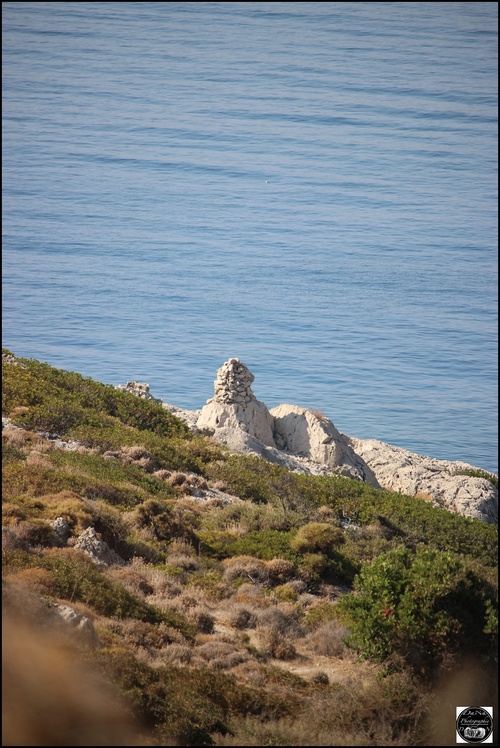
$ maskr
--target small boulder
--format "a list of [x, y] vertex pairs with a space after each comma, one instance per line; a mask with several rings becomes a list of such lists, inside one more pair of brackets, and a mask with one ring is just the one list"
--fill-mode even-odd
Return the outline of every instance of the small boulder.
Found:
[[104, 568], [111, 565], [124, 565], [125, 561], [102, 540], [100, 536], [93, 527], [87, 527], [78, 537], [74, 545], [75, 548], [82, 551], [87, 554], [98, 567]]
[[277, 447], [282, 450], [296, 455], [308, 458], [346, 476], [367, 482], [379, 488], [377, 479], [362, 457], [356, 454], [345, 438], [335, 427], [329, 419], [309, 409], [294, 405], [283, 404], [273, 408], [270, 412], [274, 419], [274, 437]]

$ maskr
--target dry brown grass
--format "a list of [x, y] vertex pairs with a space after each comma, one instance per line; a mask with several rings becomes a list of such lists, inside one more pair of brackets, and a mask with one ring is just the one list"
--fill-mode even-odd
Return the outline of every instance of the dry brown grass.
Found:
[[280, 585], [293, 579], [296, 574], [296, 569], [294, 564], [290, 560], [279, 558], [274, 558], [266, 563], [270, 581], [274, 584]]
[[293, 660], [297, 655], [297, 651], [292, 641], [288, 636], [280, 634], [278, 630], [271, 626], [262, 626], [258, 625], [256, 630], [256, 634], [259, 647], [263, 653], [273, 658], [283, 660]]
[[307, 636], [304, 641], [308, 648], [314, 653], [322, 656], [335, 657], [342, 657], [346, 650], [346, 646], [342, 640], [350, 633], [348, 629], [337, 621], [333, 620], [321, 625]]
[[208, 608], [201, 606], [197, 606], [197, 607], [189, 609], [186, 614], [188, 620], [195, 624], [198, 632], [206, 634], [212, 633], [214, 629], [215, 621], [214, 617]]
[[122, 447], [118, 454], [123, 464], [134, 464], [143, 469], [148, 473], [153, 473], [159, 469], [159, 465], [155, 457], [143, 446], [133, 445], [135, 446]]
[[27, 591], [31, 590], [41, 595], [53, 596], [57, 590], [52, 576], [47, 569], [33, 567], [33, 568], [24, 569], [12, 574], [7, 575], [5, 578], [8, 584], [16, 586], [19, 590], [23, 588]]
[[265, 596], [261, 586], [249, 583], [243, 583], [232, 597], [233, 602], [243, 604], [255, 608], [267, 608], [273, 605], [273, 601], [269, 597]]
[[48, 440], [47, 440], [33, 432], [27, 431], [23, 429], [4, 429], [2, 432], [2, 441], [6, 444], [23, 451], [29, 451], [34, 448], [41, 452], [53, 449], [53, 444]]
[[222, 562], [225, 578], [229, 581], [233, 581], [240, 577], [245, 579], [249, 579], [253, 584], [264, 583], [268, 581], [269, 577], [269, 572], [268, 567], [265, 562], [251, 556], [242, 555], [224, 559]]
[[247, 607], [234, 603], [229, 608], [227, 612], [227, 621], [228, 625], [235, 629], [240, 630], [255, 628], [257, 621], [257, 617], [253, 611]]
[[178, 553], [169, 553], [167, 560], [169, 565], [177, 567], [186, 571], [195, 571], [200, 569], [200, 562], [196, 557], [189, 555]]
[[186, 639], [178, 630], [164, 623], [156, 624], [152, 624], [134, 619], [120, 621], [115, 620], [108, 624], [109, 629], [113, 632], [119, 634], [121, 640], [123, 644], [136, 648], [141, 648], [151, 652], [161, 650], [168, 645], [173, 644], [186, 644]]
[[124, 586], [130, 593], [136, 596], [145, 598], [145, 597], [154, 593], [154, 589], [147, 579], [137, 570], [128, 566], [112, 566], [107, 571], [107, 575]]
[[39, 497], [39, 501], [46, 506], [45, 516], [50, 519], [54, 519], [57, 517], [64, 517], [74, 533], [78, 533], [85, 529], [93, 524], [93, 513], [89, 501], [81, 497], [73, 491], [65, 490], [55, 494], [47, 494]]
[[26, 465], [37, 468], [48, 469], [52, 467], [52, 463], [49, 457], [44, 453], [40, 451], [34, 450], [27, 455], [26, 460]]
[[2, 530], [6, 529], [6, 526], [11, 526], [11, 532], [9, 537], [12, 543], [14, 541], [14, 536], [17, 535], [13, 526], [18, 525], [21, 521], [26, 519], [27, 513], [26, 509], [15, 503], [6, 501], [2, 503]]
[[195, 651], [195, 655], [201, 656], [205, 661], [209, 662], [214, 669], [223, 670], [229, 669], [249, 659], [249, 656], [230, 643], [219, 641], [211, 641], [198, 646]]
[[314, 417], [315, 416], [318, 421], [323, 422], [328, 422], [329, 420], [321, 410], [317, 409], [309, 409], [309, 413], [310, 411]]

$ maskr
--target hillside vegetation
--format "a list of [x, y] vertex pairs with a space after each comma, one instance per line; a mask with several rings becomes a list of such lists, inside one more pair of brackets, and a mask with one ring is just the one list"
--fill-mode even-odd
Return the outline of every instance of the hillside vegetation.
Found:
[[[194, 433], [161, 405], [34, 360], [21, 359], [4, 350], [2, 412], [16, 428], [3, 429], [3, 592], [8, 680], [4, 690], [4, 745], [453, 745], [455, 704], [492, 704], [496, 696], [497, 630], [497, 528], [432, 506], [425, 501], [378, 489], [344, 477], [296, 474], [255, 457], [234, 456], [206, 435]], [[91, 620], [98, 639], [90, 643], [69, 626], [55, 626], [48, 612], [58, 603]], [[107, 565], [97, 563], [78, 547], [78, 537], [91, 527], [116, 555]], [[67, 536], [61, 536], [53, 522], [59, 518], [66, 520]]]

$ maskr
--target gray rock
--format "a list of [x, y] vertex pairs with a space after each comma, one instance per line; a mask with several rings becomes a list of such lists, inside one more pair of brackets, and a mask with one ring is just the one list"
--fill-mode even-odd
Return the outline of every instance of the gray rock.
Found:
[[124, 565], [125, 561], [102, 540], [100, 536], [92, 526], [84, 530], [78, 537], [73, 547], [86, 553], [97, 566], [102, 567], [106, 567], [112, 565]]
[[348, 477], [364, 481], [379, 487], [378, 481], [372, 471], [363, 459], [356, 453], [330, 420], [309, 409], [287, 404], [283, 404], [273, 408], [270, 412], [274, 419], [274, 435], [276, 444], [280, 449], [293, 454], [305, 457], [329, 468]]
[[488, 479], [458, 474], [465, 470], [478, 470], [478, 468], [467, 463], [456, 461], [439, 460], [409, 452], [410, 451], [373, 439], [365, 440], [352, 437], [345, 437], [355, 452], [362, 457], [370, 467], [383, 488], [430, 500], [435, 504], [457, 513], [479, 519], [488, 523], [498, 524], [498, 491]]
[[49, 523], [54, 529], [57, 534], [63, 543], [66, 543], [71, 534], [71, 529], [67, 521], [64, 517], [57, 517], [56, 519], [49, 522]]
[[135, 396], [161, 404], [162, 402], [161, 400], [153, 397], [150, 392], [150, 385], [147, 383], [142, 383], [133, 381], [129, 381], [124, 385], [117, 385], [115, 388], [122, 391], [128, 392], [135, 395]]

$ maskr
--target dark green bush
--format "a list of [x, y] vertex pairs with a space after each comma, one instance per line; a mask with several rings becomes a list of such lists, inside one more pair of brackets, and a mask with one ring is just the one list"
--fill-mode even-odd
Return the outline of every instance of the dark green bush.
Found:
[[338, 607], [347, 617], [352, 634], [350, 642], [364, 656], [382, 660], [394, 655], [401, 657], [409, 666], [422, 673], [429, 673], [449, 655], [465, 656], [476, 653], [488, 657], [496, 656], [496, 635], [491, 611], [496, 608], [496, 595], [491, 585], [483, 578], [478, 577], [456, 554], [420, 547], [414, 552], [404, 547], [381, 554], [373, 563], [365, 564], [355, 582], [356, 594], [345, 595], [339, 602]]
[[275, 558], [283, 558], [295, 563], [299, 562], [300, 556], [290, 549], [290, 541], [293, 536], [293, 531], [286, 532], [274, 530], [250, 531], [240, 538], [225, 531], [210, 530], [204, 529], [197, 532], [202, 552], [220, 559], [240, 555], [254, 556], [259, 559], [268, 560]]

